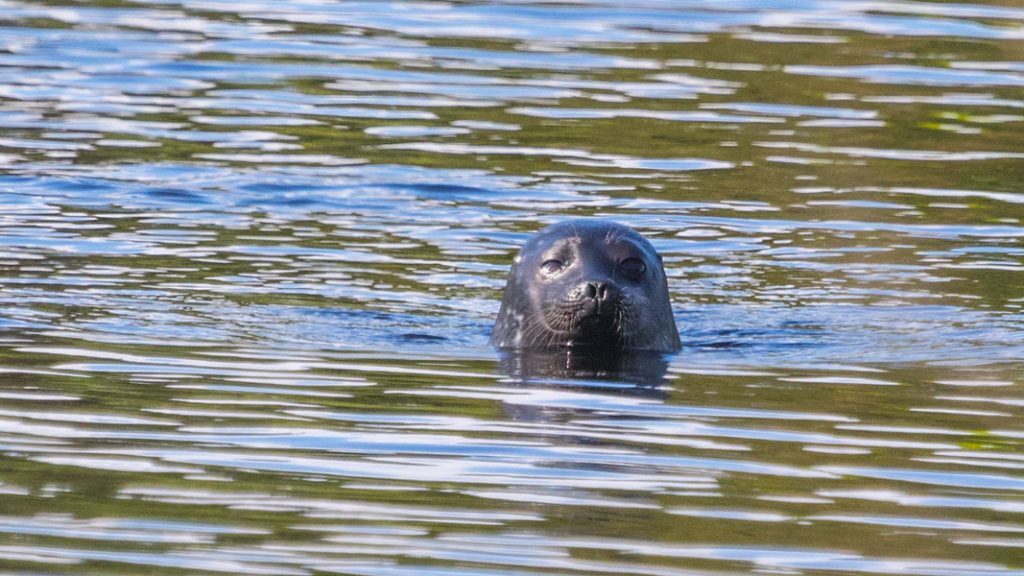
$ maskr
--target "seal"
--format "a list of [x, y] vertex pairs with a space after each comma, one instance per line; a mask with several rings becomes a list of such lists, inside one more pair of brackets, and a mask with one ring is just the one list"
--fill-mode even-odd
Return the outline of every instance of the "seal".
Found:
[[544, 228], [526, 242], [513, 262], [490, 343], [499, 349], [520, 349], [582, 347], [659, 352], [677, 352], [681, 345], [670, 303], [662, 259], [646, 239], [629, 227], [603, 220], [580, 219], [562, 222]]

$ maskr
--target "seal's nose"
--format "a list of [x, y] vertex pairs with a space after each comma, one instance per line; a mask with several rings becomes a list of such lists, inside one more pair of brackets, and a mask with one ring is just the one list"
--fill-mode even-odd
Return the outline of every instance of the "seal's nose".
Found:
[[608, 285], [604, 282], [587, 282], [584, 286], [582, 292], [585, 298], [596, 300], [603, 300], [607, 299], [608, 293]]
[[597, 281], [589, 281], [581, 284], [578, 288], [578, 292], [582, 300], [593, 301], [599, 303], [612, 301], [618, 299], [620, 295], [617, 287], [612, 283]]

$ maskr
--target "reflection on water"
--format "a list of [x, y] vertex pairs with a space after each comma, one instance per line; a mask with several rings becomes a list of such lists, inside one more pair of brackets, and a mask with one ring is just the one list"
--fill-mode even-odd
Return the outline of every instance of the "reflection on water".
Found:
[[669, 364], [668, 355], [656, 352], [638, 351], [623, 351], [589, 347], [577, 347], [558, 349], [528, 349], [513, 351], [501, 351], [501, 368], [512, 380], [528, 384], [537, 382], [566, 381], [570, 382], [590, 380], [597, 382], [607, 382], [613, 388], [632, 385], [639, 389], [650, 389], [664, 385]]
[[[157, 0], [66, 2], [0, 2], [0, 323], [0, 568], [17, 574], [635, 574], [652, 576], [726, 573], [967, 575], [1024, 573], [1022, 382], [1024, 339], [1022, 268], [1024, 10], [1011, 3], [785, 1], [375, 2]], [[672, 356], [555, 353], [499, 354], [486, 345], [512, 255], [530, 233], [566, 217], [616, 219], [645, 233], [664, 257], [684, 351]]]

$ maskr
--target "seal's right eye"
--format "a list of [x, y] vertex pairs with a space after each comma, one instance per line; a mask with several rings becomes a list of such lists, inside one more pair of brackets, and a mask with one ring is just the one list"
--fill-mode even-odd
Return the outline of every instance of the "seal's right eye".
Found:
[[549, 259], [544, 262], [541, 266], [542, 271], [550, 275], [556, 274], [560, 272], [563, 268], [564, 264], [561, 260], [555, 259]]

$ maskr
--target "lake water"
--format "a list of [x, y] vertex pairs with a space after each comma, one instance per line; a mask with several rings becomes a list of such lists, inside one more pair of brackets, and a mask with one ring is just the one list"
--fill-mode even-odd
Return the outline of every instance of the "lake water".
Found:
[[[1024, 7], [1012, 0], [960, 3], [901, 0], [702, 0], [434, 2], [156, 0], [0, 1], [0, 571], [8, 574], [509, 575], [858, 574], [949, 575], [1024, 574]], [[616, 219], [645, 233], [663, 254], [684, 349], [633, 372], [590, 374], [501, 357], [486, 344], [511, 258], [530, 233], [562, 218], [591, 216]]]

